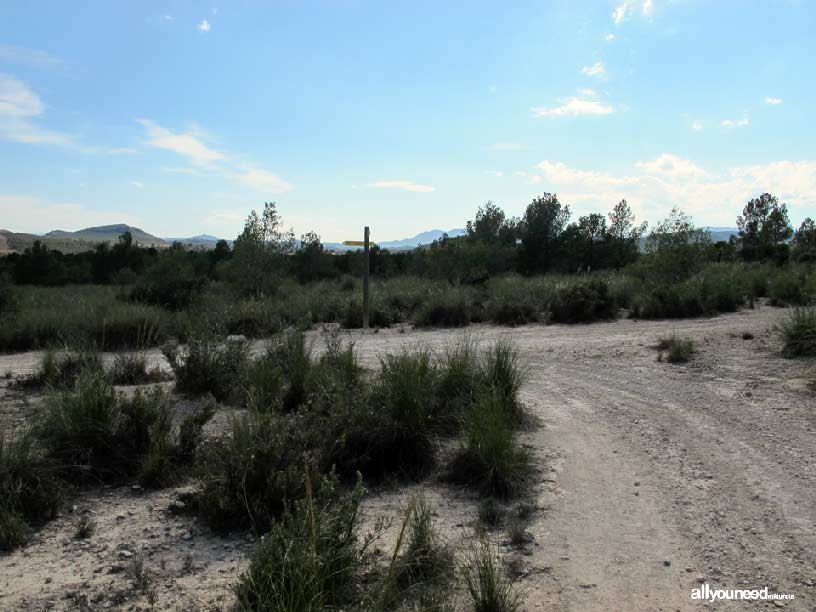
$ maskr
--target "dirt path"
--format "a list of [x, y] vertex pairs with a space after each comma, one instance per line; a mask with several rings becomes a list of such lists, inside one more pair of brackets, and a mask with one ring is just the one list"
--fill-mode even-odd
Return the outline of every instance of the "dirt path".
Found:
[[[535, 542], [521, 550], [505, 549], [525, 567], [521, 585], [528, 610], [695, 610], [703, 607], [689, 596], [702, 580], [715, 588], [754, 588], [795, 594], [794, 602], [758, 602], [753, 609], [815, 610], [816, 602], [816, 397], [805, 385], [815, 363], [781, 359], [772, 327], [787, 313], [768, 307], [708, 319], [652, 322], [621, 321], [584, 326], [475, 327], [466, 332], [488, 342], [504, 336], [514, 340], [530, 373], [522, 398], [541, 425], [523, 434], [523, 441], [535, 452], [539, 466], [535, 500], [538, 509], [529, 528]], [[174, 583], [179, 602], [187, 601], [188, 591], [203, 605], [218, 605], [241, 564], [241, 547], [223, 554], [223, 543], [196, 530], [182, 545], [200, 552], [209, 546], [220, 551], [215, 561], [195, 557], [200, 571]], [[365, 365], [375, 366], [379, 355], [419, 344], [440, 349], [462, 331], [394, 329], [352, 338]], [[451, 541], [460, 546], [472, 531], [467, 517], [475, 518], [477, 500], [430, 483], [429, 496], [437, 504], [440, 523]], [[45, 572], [32, 561], [47, 553], [47, 542], [70, 538], [68, 521], [60, 533], [59, 521], [23, 552], [0, 558], [0, 576], [27, 576], [41, 586]], [[659, 335], [675, 330], [694, 339], [699, 351], [688, 366], [658, 363], [653, 345]], [[368, 514], [398, 514], [408, 492], [379, 492], [365, 502]], [[28, 369], [37, 355], [0, 356], [0, 371]], [[172, 518], [173, 537], [157, 539], [172, 545], [188, 527]], [[748, 603], [710, 605], [714, 609], [744, 609]], [[57, 597], [46, 586], [29, 598]], [[0, 587], [0, 609], [20, 600], [4, 599]], [[208, 577], [222, 579], [207, 592]], [[83, 574], [73, 580], [92, 580], [94, 574]], [[116, 542], [107, 542], [110, 551], [118, 550]], [[746, 330], [756, 337], [743, 341]]]

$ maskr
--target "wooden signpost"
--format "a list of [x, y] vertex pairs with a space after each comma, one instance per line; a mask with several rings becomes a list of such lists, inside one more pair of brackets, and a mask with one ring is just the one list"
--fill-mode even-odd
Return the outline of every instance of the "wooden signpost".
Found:
[[369, 264], [370, 256], [370, 230], [368, 226], [364, 227], [364, 241], [344, 241], [343, 244], [349, 246], [363, 246], [364, 252], [363, 290], [363, 331], [367, 330], [369, 326], [369, 282], [370, 268]]

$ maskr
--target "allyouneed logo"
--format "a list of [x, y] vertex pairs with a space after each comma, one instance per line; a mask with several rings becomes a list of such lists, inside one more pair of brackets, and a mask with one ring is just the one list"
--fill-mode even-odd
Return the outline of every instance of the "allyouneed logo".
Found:
[[699, 587], [692, 590], [690, 599], [711, 602], [719, 600], [793, 600], [795, 595], [788, 593], [769, 593], [768, 586], [761, 589], [712, 589], [706, 582]]

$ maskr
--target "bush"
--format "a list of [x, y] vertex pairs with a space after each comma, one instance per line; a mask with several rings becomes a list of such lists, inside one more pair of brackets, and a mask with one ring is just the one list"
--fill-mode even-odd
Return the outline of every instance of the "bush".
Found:
[[768, 293], [771, 304], [777, 306], [800, 306], [808, 304], [812, 297], [807, 289], [807, 277], [803, 268], [791, 268], [780, 270], [771, 277]]
[[222, 532], [237, 528], [252, 527], [257, 533], [263, 533], [284, 512], [287, 503], [302, 499], [305, 493], [302, 470], [304, 453], [308, 453], [309, 447], [302, 436], [307, 435], [294, 415], [281, 415], [252, 412], [247, 415], [234, 417], [230, 435], [209, 445], [199, 458], [197, 471], [202, 481], [197, 501], [202, 516], [211, 527]]
[[485, 495], [506, 498], [512, 497], [525, 489], [530, 477], [532, 468], [529, 452], [519, 445], [514, 429], [515, 407], [508, 405], [506, 400], [495, 394], [488, 394], [479, 401], [467, 415], [465, 426], [466, 446], [454, 459], [449, 467], [448, 476], [452, 481], [475, 486]]
[[409, 534], [407, 547], [399, 562], [396, 574], [397, 583], [402, 587], [413, 587], [418, 585], [439, 587], [448, 583], [453, 578], [454, 561], [452, 552], [442, 541], [433, 524], [430, 506], [424, 496], [420, 494], [413, 499], [410, 511]]
[[414, 322], [417, 327], [459, 327], [468, 325], [471, 320], [471, 306], [464, 291], [460, 289], [448, 289], [448, 290], [432, 293], [420, 307], [415, 316]]
[[162, 349], [162, 353], [175, 374], [177, 390], [189, 395], [201, 395], [209, 392], [219, 401], [227, 401], [236, 399], [242, 374], [248, 362], [248, 348], [245, 341], [220, 338], [216, 336], [203, 335], [189, 338], [186, 347], [180, 347], [176, 344], [165, 345]]
[[500, 340], [485, 354], [483, 375], [486, 387], [504, 406], [513, 420], [517, 423], [521, 422], [523, 416], [521, 403], [517, 397], [527, 374], [521, 366], [518, 353], [509, 341]]
[[33, 438], [30, 432], [22, 432], [15, 434], [4, 432], [0, 434], [0, 551], [13, 549], [25, 543], [33, 524], [52, 518], [61, 505], [65, 486], [57, 477], [55, 468], [35, 447]]
[[93, 371], [101, 373], [104, 371], [100, 354], [95, 350], [57, 352], [49, 348], [42, 356], [36, 370], [18, 381], [19, 386], [39, 388], [44, 387], [69, 388], [74, 386], [81, 372], [86, 371]]
[[593, 279], [585, 282], [579, 282], [559, 287], [550, 306], [552, 320], [556, 322], [569, 323], [583, 323], [614, 318], [617, 312], [617, 307], [610, 295], [608, 284], [602, 279]]
[[695, 351], [695, 347], [694, 343], [691, 339], [679, 337], [675, 333], [670, 336], [659, 339], [657, 347], [659, 352], [658, 360], [662, 360], [663, 352], [666, 351], [666, 360], [670, 363], [681, 363], [688, 362], [690, 358]]
[[0, 271], [0, 318], [10, 318], [16, 313], [18, 306], [17, 300], [13, 286], [9, 278]]
[[167, 380], [168, 376], [157, 367], [150, 369], [148, 368], [146, 355], [141, 352], [134, 352], [132, 353], [118, 353], [114, 358], [113, 366], [109, 373], [112, 383], [116, 385], [139, 385]]
[[513, 590], [514, 582], [506, 577], [503, 571], [501, 556], [498, 548], [491, 545], [484, 539], [472, 552], [464, 570], [465, 583], [471, 598], [474, 612], [515, 612], [521, 609], [520, 597]]
[[319, 612], [330, 609], [343, 609], [355, 601], [357, 571], [361, 563], [361, 552], [357, 543], [359, 524], [359, 504], [364, 491], [359, 485], [350, 494], [342, 495], [337, 491], [335, 482], [327, 481], [314, 496], [308, 480], [305, 484], [305, 499], [289, 507], [269, 530], [256, 547], [247, 570], [242, 576], [236, 588], [239, 609], [263, 612]]
[[785, 355], [793, 357], [816, 355], [816, 307], [796, 307], [779, 326], [778, 331], [784, 344], [783, 351]]

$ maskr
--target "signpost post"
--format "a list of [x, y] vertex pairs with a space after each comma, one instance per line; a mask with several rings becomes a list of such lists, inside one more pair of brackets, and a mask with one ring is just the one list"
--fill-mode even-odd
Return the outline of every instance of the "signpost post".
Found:
[[344, 241], [343, 244], [349, 246], [363, 246], [364, 250], [363, 290], [363, 331], [367, 330], [369, 326], [369, 284], [370, 268], [369, 264], [370, 256], [370, 230], [368, 226], [364, 226], [364, 241]]

